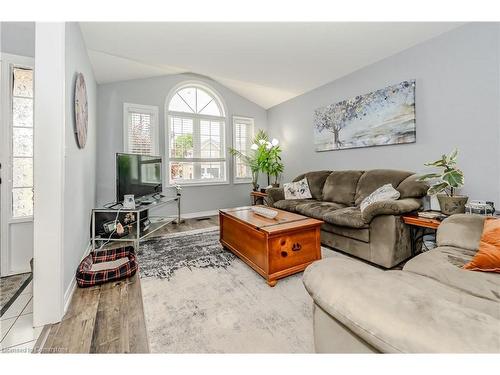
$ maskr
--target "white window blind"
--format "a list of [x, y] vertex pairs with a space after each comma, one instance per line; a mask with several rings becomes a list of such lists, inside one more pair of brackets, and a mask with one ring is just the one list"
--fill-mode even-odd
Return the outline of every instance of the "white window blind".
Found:
[[220, 99], [207, 88], [199, 86], [185, 86], [175, 92], [168, 104], [167, 144], [168, 148], [170, 183], [187, 184], [200, 184], [223, 183], [227, 181], [225, 139], [225, 122], [224, 111]]
[[148, 155], [159, 155], [158, 117], [158, 107], [124, 103], [124, 150], [128, 153]]
[[[248, 155], [252, 152], [251, 147], [254, 136], [254, 118], [235, 116], [233, 118], [233, 147], [237, 150], [246, 155]], [[234, 178], [235, 182], [246, 182], [251, 181], [252, 177], [251, 170], [248, 166], [244, 164], [240, 158], [235, 157], [234, 162], [235, 169], [234, 174]]]

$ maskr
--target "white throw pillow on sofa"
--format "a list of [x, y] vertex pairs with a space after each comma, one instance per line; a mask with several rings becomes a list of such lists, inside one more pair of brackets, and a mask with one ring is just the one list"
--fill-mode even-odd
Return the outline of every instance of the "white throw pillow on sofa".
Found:
[[284, 193], [285, 199], [307, 199], [312, 197], [307, 180], [307, 178], [303, 178], [302, 180], [295, 182], [290, 183], [286, 183], [283, 185], [284, 189]]
[[389, 200], [396, 200], [400, 198], [400, 193], [390, 184], [386, 184], [377, 189], [368, 196], [362, 200], [360, 205], [361, 213], [370, 205], [376, 202], [384, 201]]

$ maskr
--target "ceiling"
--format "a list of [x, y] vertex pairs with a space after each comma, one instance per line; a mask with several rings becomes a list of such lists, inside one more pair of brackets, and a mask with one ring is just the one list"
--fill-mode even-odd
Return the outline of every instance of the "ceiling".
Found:
[[103, 83], [189, 72], [206, 76], [213, 79], [266, 109], [292, 98], [459, 26], [461, 23], [432, 23], [426, 22], [390, 23], [360, 22], [338, 23], [195, 23], [155, 22], [140, 23], [93, 22], [80, 24], [97, 81]]

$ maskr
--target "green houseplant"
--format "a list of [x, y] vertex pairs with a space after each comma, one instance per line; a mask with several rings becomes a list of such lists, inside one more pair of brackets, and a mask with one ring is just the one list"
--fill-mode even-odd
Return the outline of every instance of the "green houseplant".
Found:
[[262, 171], [268, 174], [268, 186], [270, 182], [271, 175], [274, 179], [272, 185], [274, 187], [279, 187], [278, 178], [283, 173], [284, 169], [284, 165], [281, 159], [281, 153], [282, 151], [279, 145], [279, 141], [276, 139], [272, 139], [272, 141], [267, 141], [266, 143], [262, 143], [259, 147], [262, 151], [263, 156], [261, 165]]
[[444, 155], [439, 159], [433, 162], [425, 163], [426, 166], [440, 168], [441, 172], [426, 174], [420, 177], [420, 181], [430, 181], [430, 187], [427, 194], [431, 195], [436, 195], [443, 213], [448, 215], [465, 212], [465, 205], [469, 197], [461, 195], [457, 195], [457, 189], [461, 188], [464, 184], [464, 176], [462, 171], [456, 167], [458, 152], [457, 148], [448, 155]]
[[259, 173], [262, 169], [262, 165], [264, 158], [261, 151], [256, 145], [261, 143], [259, 141], [267, 142], [268, 138], [267, 134], [263, 130], [259, 130], [255, 136], [253, 142], [250, 153], [248, 155], [232, 147], [229, 148], [229, 153], [233, 156], [240, 159], [244, 164], [250, 168], [252, 176], [252, 180], [253, 190], [257, 191], [259, 187], [258, 182]]
[[265, 172], [268, 176], [268, 184], [270, 184], [270, 176], [274, 177], [273, 186], [279, 186], [278, 179], [284, 169], [284, 165], [281, 160], [281, 149], [279, 145], [279, 141], [275, 139], [270, 140], [267, 134], [264, 130], [260, 129], [254, 137], [250, 152], [246, 154], [234, 148], [229, 148], [230, 154], [238, 158], [251, 169], [252, 175], [252, 182], [254, 190], [258, 190], [258, 184], [257, 184], [259, 172]]

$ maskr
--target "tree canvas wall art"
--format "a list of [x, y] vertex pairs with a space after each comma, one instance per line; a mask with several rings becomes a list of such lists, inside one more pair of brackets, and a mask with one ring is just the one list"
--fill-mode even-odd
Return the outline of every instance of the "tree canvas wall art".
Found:
[[313, 119], [315, 147], [316, 151], [325, 151], [408, 143], [414, 143], [416, 139], [415, 104], [415, 80], [408, 80], [388, 87], [320, 108], [315, 110]]

